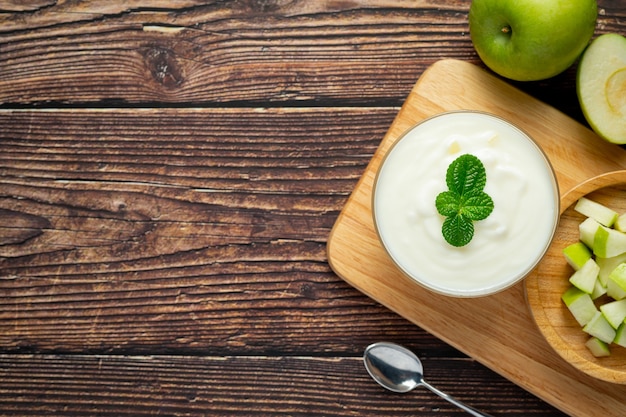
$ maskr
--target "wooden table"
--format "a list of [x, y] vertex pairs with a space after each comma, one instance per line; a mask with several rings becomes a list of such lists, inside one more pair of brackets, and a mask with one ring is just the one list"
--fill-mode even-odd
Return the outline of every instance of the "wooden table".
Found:
[[[360, 355], [368, 344], [381, 339], [402, 343], [423, 357], [427, 379], [440, 389], [493, 415], [562, 415], [560, 411], [360, 293], [335, 275], [327, 263], [326, 242], [335, 220], [414, 83], [428, 66], [443, 58], [455, 58], [481, 65], [469, 39], [467, 17], [470, 1], [252, 1], [148, 0], [104, 1], [0, 0], [0, 415], [130, 415], [332, 415], [343, 416], [466, 415], [424, 389], [405, 396], [385, 391], [368, 378]], [[575, 67], [549, 81], [513, 84], [584, 123], [575, 94]], [[626, 1], [601, 0], [596, 34], [611, 32], [626, 33]]]

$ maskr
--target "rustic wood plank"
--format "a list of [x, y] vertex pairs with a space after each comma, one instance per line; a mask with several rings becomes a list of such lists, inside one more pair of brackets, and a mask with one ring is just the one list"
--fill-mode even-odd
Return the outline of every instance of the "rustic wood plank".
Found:
[[156, 109], [0, 111], [0, 174], [3, 182], [0, 191], [0, 341], [3, 351], [108, 352], [178, 352], [203, 350], [208, 344], [224, 353], [276, 350], [282, 352], [354, 351], [355, 340], [379, 334], [382, 319], [391, 335], [421, 334], [338, 279], [327, 266], [325, 242], [336, 217], [398, 109], [365, 108], [361, 109], [314, 109]]
[[63, 2], [32, 13], [8, 13], [0, 15], [0, 49], [3, 58], [0, 62], [0, 103], [19, 104], [56, 102], [73, 104], [132, 103], [239, 103], [246, 102], [303, 103], [339, 100], [348, 103], [401, 103], [422, 70], [442, 56], [477, 60], [467, 33], [468, 0], [441, 2], [425, 1], [313, 2], [301, 0], [290, 2], [268, 1], [213, 2], [190, 8], [191, 1], [178, 3], [157, 1], [98, 2], [87, 7], [81, 2]]
[[[280, 415], [343, 416], [348, 415], [371, 416], [403, 416], [417, 413], [424, 416], [462, 416], [467, 415], [428, 391], [421, 389], [404, 396], [385, 391], [373, 382], [364, 370], [360, 357], [335, 358], [313, 357], [216, 357], [150, 356], [114, 357], [108, 356], [0, 355], [0, 415], [16, 414], [33, 416], [66, 415], [218, 415], [267, 416]], [[458, 360], [458, 369], [451, 378], [450, 361], [427, 357], [424, 362], [428, 378], [432, 384], [458, 398], [495, 415], [504, 414], [514, 416], [545, 415], [547, 411], [560, 416], [556, 410], [547, 408], [531, 395], [505, 381], [497, 380], [491, 372], [470, 360]], [[467, 386], [476, 386], [476, 391], [468, 391]]]
[[30, 12], [52, 6], [56, 3], [55, 0], [0, 0], [0, 12]]
[[319, 109], [255, 110], [212, 109], [0, 111], [0, 172], [3, 181], [0, 190], [0, 293], [0, 342], [4, 351], [107, 352], [196, 352], [211, 346], [225, 354], [241, 352], [355, 351], [358, 338], [412, 336], [433, 347], [435, 340], [381, 308], [337, 278], [327, 266], [325, 241], [338, 213], [398, 109]]
[[[255, 110], [130, 110], [6, 111], [0, 112], [0, 142], [5, 215], [14, 217], [20, 208], [31, 216], [23, 221], [47, 226], [51, 217], [58, 225], [51, 228], [81, 239], [83, 246], [70, 239], [69, 246], [80, 251], [92, 239], [95, 246], [111, 246], [153, 231], [159, 222], [167, 231], [154, 234], [180, 238], [179, 250], [199, 249], [217, 241], [227, 244], [265, 242], [269, 239], [305, 239], [323, 243], [336, 215], [364, 169], [397, 109]], [[40, 243], [29, 241], [28, 245], [3, 248], [2, 255], [13, 258], [30, 253]], [[64, 250], [64, 243], [52, 234], [48, 238], [40, 237], [44, 248], [35, 252], [49, 253], [53, 249]], [[168, 254], [167, 246], [154, 245], [154, 256]], [[198, 224], [192, 231], [184, 230], [185, 222]], [[26, 237], [30, 237], [30, 227], [25, 227]], [[120, 255], [114, 252], [102, 260]], [[28, 260], [29, 268], [38, 263]]]
[[[164, 103], [225, 104], [238, 105], [273, 104], [301, 105], [316, 104], [401, 105], [422, 70], [441, 58], [456, 58], [480, 64], [469, 38], [467, 20], [468, 0], [440, 2], [391, 0], [370, 2], [310, 1], [274, 2], [238, 1], [235, 6], [229, 2], [206, 3], [190, 0], [177, 2], [139, 1], [90, 3], [88, 8], [81, 2], [56, 3], [35, 11], [0, 13], [0, 103], [9, 106], [33, 104], [47, 106], [53, 104], [102, 106]], [[517, 86], [582, 121], [574, 91], [574, 67], [563, 75], [546, 82], [516, 84]], [[601, 0], [597, 33], [621, 32], [626, 13], [623, 1]]]

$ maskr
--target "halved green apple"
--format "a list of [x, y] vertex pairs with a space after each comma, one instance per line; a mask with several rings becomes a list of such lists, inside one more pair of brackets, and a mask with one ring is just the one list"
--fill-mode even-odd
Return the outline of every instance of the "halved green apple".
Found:
[[611, 143], [626, 144], [626, 37], [613, 33], [601, 35], [591, 42], [583, 54], [578, 67], [577, 78], [577, 92], [582, 111], [589, 124], [596, 133]]

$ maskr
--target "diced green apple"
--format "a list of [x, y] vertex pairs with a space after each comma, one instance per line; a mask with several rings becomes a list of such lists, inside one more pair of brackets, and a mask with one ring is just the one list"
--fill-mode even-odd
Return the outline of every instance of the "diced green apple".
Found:
[[579, 237], [580, 241], [584, 243], [588, 247], [593, 250], [593, 246], [596, 232], [602, 226], [597, 221], [591, 218], [586, 218], [579, 226]]
[[626, 347], [626, 323], [622, 323], [618, 328], [614, 339], [613, 342], [623, 347]]
[[591, 294], [590, 295], [593, 301], [599, 298], [607, 293], [607, 289], [605, 286], [604, 287], [598, 278], [595, 283], [594, 288]]
[[584, 115], [593, 130], [609, 142], [620, 144], [626, 144], [626, 37], [616, 33], [609, 33], [598, 36], [587, 48], [579, 61], [576, 84], [578, 98]]
[[623, 214], [618, 217], [613, 226], [616, 230], [623, 232], [626, 232], [626, 214]]
[[573, 273], [569, 280], [571, 284], [578, 288], [584, 292], [590, 294], [594, 291], [595, 284], [597, 280], [600, 268], [597, 264], [594, 259], [589, 259], [581, 268]]
[[590, 351], [594, 357], [605, 357], [610, 356], [611, 352], [610, 351], [609, 344], [595, 337], [591, 337], [585, 344], [585, 345]]
[[626, 291], [621, 288], [613, 279], [609, 279], [607, 283], [607, 291], [606, 295], [616, 300], [621, 300], [626, 298]]
[[622, 263], [626, 262], [626, 254], [622, 254], [615, 257], [607, 258], [596, 257], [595, 259], [600, 268], [598, 278], [601, 284], [605, 287], [607, 286], [608, 280], [610, 274], [616, 267]]
[[563, 249], [563, 253], [567, 262], [571, 266], [576, 270], [580, 269], [584, 264], [586, 262], [592, 257], [592, 253], [588, 247], [583, 243], [579, 241], [568, 246]]
[[590, 321], [583, 327], [583, 331], [592, 336], [597, 338], [606, 343], [611, 343], [615, 339], [616, 331], [608, 322], [604, 316], [600, 311], [597, 311]]
[[607, 227], [612, 227], [618, 217], [618, 213], [604, 205], [585, 197], [581, 197], [573, 208], [577, 212], [595, 220], [599, 223]]
[[612, 327], [616, 329], [623, 323], [626, 318], [626, 298], [621, 300], [613, 301], [601, 305], [600, 310], [607, 320]]
[[565, 304], [577, 322], [582, 326], [586, 325], [595, 315], [598, 311], [590, 295], [573, 286], [572, 286], [561, 296], [562, 300]]
[[603, 210], [595, 205], [586, 205], [593, 200], [582, 200], [580, 212], [588, 217], [579, 225], [580, 241], [565, 247], [563, 254], [566, 261], [575, 270], [568, 279], [572, 285], [562, 294], [562, 300], [574, 318], [590, 337], [585, 344], [592, 354], [598, 358], [610, 355], [611, 342], [626, 348], [626, 233], [616, 229], [626, 230], [626, 214], [617, 217], [612, 227], [601, 225], [597, 219], [610, 225], [609, 216], [591, 212], [595, 210]]
[[601, 226], [596, 231], [594, 236], [593, 253], [598, 257], [608, 258], [620, 255], [626, 252], [626, 234], [613, 229]]
[[609, 281], [614, 281], [622, 290], [626, 291], [626, 262], [620, 264], [613, 270], [609, 276]]

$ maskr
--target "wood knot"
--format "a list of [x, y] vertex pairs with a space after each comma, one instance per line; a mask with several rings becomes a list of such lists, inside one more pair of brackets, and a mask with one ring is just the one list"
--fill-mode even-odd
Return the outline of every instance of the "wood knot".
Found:
[[160, 84], [168, 88], [174, 88], [180, 86], [184, 81], [184, 76], [183, 71], [178, 61], [175, 53], [171, 50], [163, 47], [155, 46], [148, 48], [144, 55], [147, 67], [155, 80]]
[[6, 209], [0, 209], [0, 246], [7, 245], [12, 245], [23, 244], [32, 239], [43, 234], [44, 230], [51, 227], [50, 222], [46, 219], [39, 216]]
[[316, 297], [316, 293], [315, 289], [312, 284], [307, 283], [305, 283], [301, 285], [300, 289], [300, 293], [304, 298], [311, 299], [315, 299]]
[[289, 8], [296, 5], [293, 0], [248, 0], [244, 2], [249, 10], [259, 13], [259, 12], [264, 14], [269, 13], [273, 13], [281, 11]]

